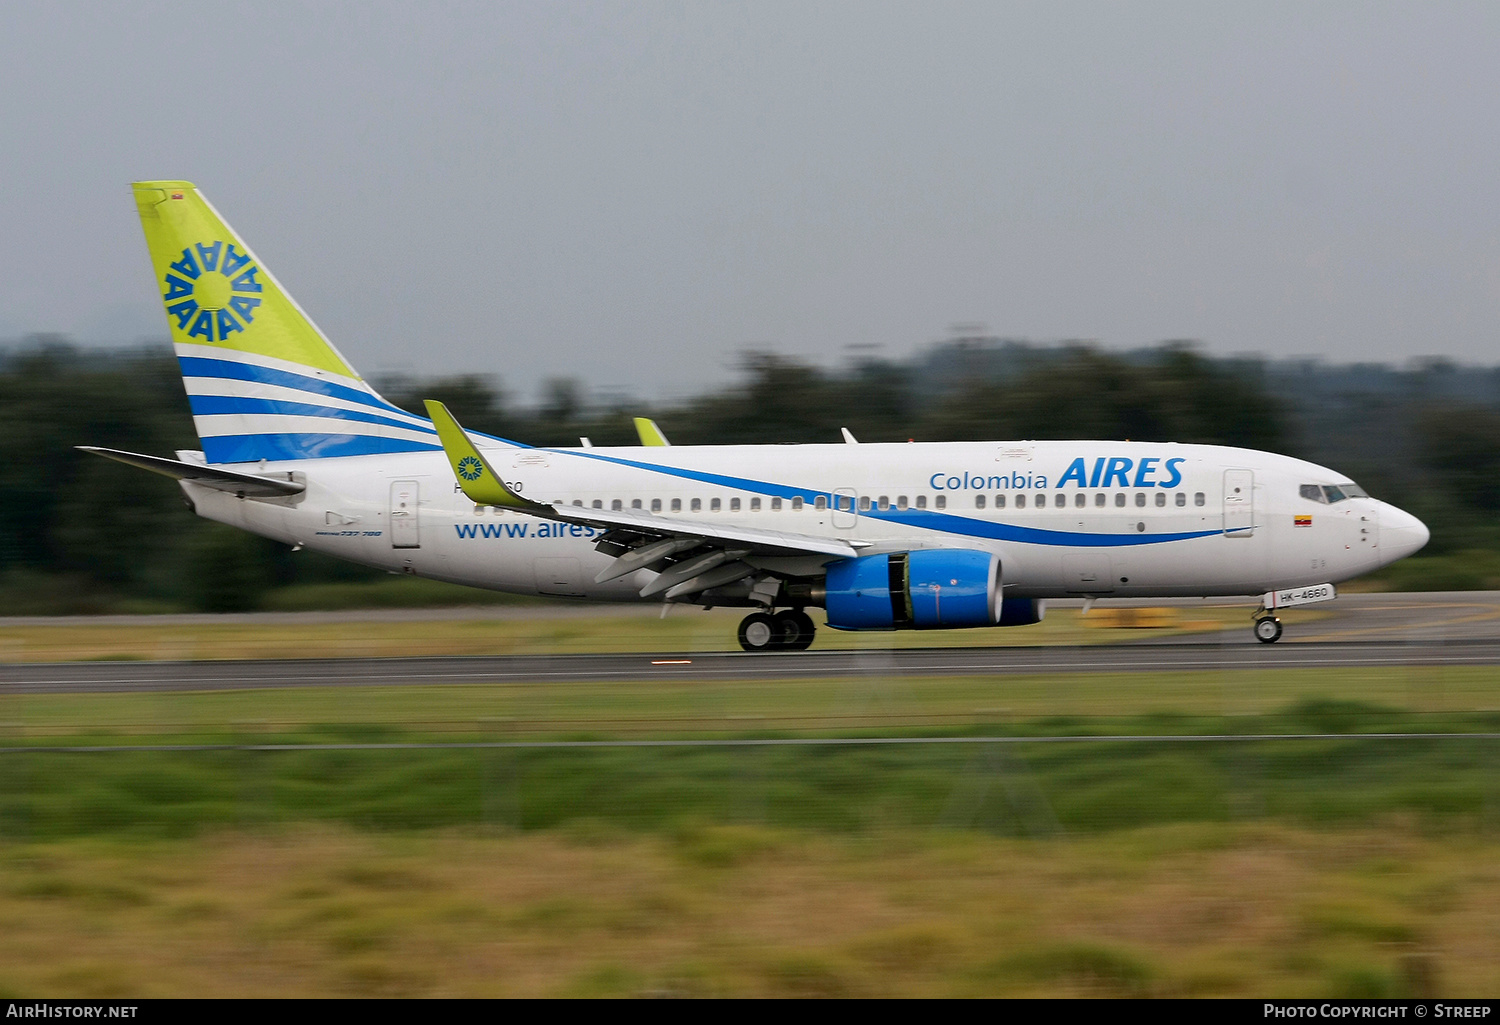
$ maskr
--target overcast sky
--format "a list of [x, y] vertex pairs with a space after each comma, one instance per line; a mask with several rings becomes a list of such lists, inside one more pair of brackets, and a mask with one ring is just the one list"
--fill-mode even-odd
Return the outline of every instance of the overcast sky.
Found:
[[836, 365], [858, 344], [898, 358], [968, 322], [1030, 340], [1091, 339], [1113, 349], [1189, 337], [1211, 351], [1397, 361], [1435, 353], [1467, 362], [1500, 363], [1500, 4], [1252, 3], [709, 3], [207, 3], [62, 3], [0, 5], [0, 337], [54, 330], [96, 343], [165, 336], [165, 320], [127, 188], [137, 178], [193, 179], [361, 372], [493, 372], [524, 398], [546, 377], [565, 375], [655, 398], [686, 394], [729, 380], [742, 349], [768, 348]]

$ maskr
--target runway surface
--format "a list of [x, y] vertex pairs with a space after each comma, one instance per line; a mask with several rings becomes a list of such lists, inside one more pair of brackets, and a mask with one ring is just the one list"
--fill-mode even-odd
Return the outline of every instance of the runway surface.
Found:
[[1500, 593], [1455, 593], [1345, 596], [1327, 608], [1333, 615], [1299, 624], [1289, 615], [1286, 637], [1276, 645], [1260, 645], [1250, 636], [1248, 610], [1245, 628], [1155, 641], [1089, 646], [947, 648], [751, 654], [741, 652], [258, 661], [38, 663], [0, 665], [0, 694], [177, 691], [346, 686], [595, 681], [777, 679], [877, 676], [996, 676], [1045, 673], [1096, 673], [1344, 667], [1500, 665]]

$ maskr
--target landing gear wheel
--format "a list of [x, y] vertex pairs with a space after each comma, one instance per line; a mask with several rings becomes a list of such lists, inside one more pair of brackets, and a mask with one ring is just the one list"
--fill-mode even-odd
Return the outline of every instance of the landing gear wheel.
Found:
[[775, 647], [782, 650], [805, 650], [812, 644], [815, 633], [815, 625], [810, 617], [802, 610], [786, 610], [771, 617], [776, 627], [778, 635]]
[[771, 650], [776, 647], [780, 631], [772, 617], [763, 613], [753, 613], [742, 620], [738, 632], [738, 639], [743, 650], [751, 652], [761, 652]]
[[1255, 636], [1260, 642], [1268, 644], [1277, 642], [1282, 635], [1283, 629], [1280, 620], [1270, 615], [1262, 618], [1257, 619], [1253, 627]]

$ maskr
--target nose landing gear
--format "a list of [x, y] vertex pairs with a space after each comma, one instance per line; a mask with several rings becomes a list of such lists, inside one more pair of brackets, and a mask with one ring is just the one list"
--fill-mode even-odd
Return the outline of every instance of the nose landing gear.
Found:
[[1255, 636], [1260, 642], [1268, 644], [1277, 642], [1282, 635], [1283, 628], [1280, 620], [1273, 615], [1258, 613], [1254, 619], [1253, 629]]
[[813, 643], [815, 632], [815, 625], [810, 617], [800, 609], [787, 609], [772, 616], [764, 613], [753, 613], [742, 620], [738, 632], [739, 643], [744, 650], [754, 652], [781, 650], [805, 650]]

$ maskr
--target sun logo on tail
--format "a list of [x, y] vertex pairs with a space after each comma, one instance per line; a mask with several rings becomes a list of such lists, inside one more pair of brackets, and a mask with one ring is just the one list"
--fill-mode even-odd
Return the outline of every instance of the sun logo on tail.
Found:
[[483, 474], [483, 468], [478, 459], [472, 456], [466, 456], [458, 462], [457, 468], [460, 475], [467, 481], [477, 480]]
[[253, 322], [263, 288], [257, 277], [260, 272], [249, 255], [239, 251], [234, 243], [200, 243], [184, 248], [179, 259], [171, 263], [164, 279], [166, 290], [163, 296], [168, 314], [176, 318], [178, 330], [186, 331], [189, 338], [201, 338], [208, 342], [227, 342], [234, 333], [245, 331]]

